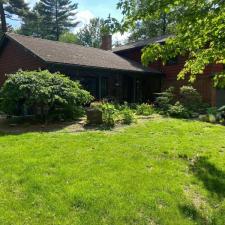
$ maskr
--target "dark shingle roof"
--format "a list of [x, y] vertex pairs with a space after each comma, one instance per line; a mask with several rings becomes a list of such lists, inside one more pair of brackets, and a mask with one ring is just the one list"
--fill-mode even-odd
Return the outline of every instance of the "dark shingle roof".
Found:
[[136, 42], [130, 43], [126, 45], [121, 46], [114, 48], [113, 47], [113, 52], [119, 52], [128, 50], [136, 48], [141, 48], [150, 44], [157, 43], [161, 43], [165, 42], [167, 38], [171, 37], [173, 35], [166, 35], [162, 36], [154, 38], [142, 40]]
[[15, 41], [28, 50], [46, 62], [51, 63], [55, 63], [73, 65], [90, 67], [110, 69], [117, 70], [138, 72], [157, 73], [161, 73], [156, 70], [144, 67], [138, 63], [131, 61], [125, 59], [117, 55], [111, 51], [107, 51], [99, 49], [87, 47], [80, 46], [80, 45], [64, 43], [60, 42], [31, 37], [11, 33], [7, 33], [6, 36], [10, 39]]

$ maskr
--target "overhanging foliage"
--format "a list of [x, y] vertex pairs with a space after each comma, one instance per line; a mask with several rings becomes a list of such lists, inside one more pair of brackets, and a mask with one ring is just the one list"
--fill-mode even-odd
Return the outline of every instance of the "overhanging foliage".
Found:
[[[178, 76], [179, 79], [183, 79], [188, 75], [191, 82], [195, 81], [197, 75], [202, 74], [206, 66], [211, 63], [220, 63], [225, 64], [225, 1], [219, 0], [188, 0], [139, 0], [137, 5], [137, 0], [121, 0], [117, 6], [122, 9], [125, 16], [123, 26], [126, 29], [134, 25], [139, 20], [150, 20], [154, 18], [159, 18], [162, 12], [173, 19], [175, 26], [174, 31], [174, 35], [169, 38], [164, 45], [158, 44], [150, 45], [143, 50], [142, 61], [145, 65], [157, 60], [161, 60], [165, 63], [169, 59], [179, 55], [187, 56], [187, 60], [183, 69]], [[223, 73], [215, 77], [215, 85], [219, 87], [225, 87], [225, 74]]]

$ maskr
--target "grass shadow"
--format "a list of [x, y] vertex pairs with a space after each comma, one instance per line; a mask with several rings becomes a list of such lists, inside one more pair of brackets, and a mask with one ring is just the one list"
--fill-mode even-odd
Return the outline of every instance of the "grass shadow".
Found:
[[208, 160], [206, 157], [200, 157], [198, 158], [197, 158], [191, 166], [190, 166], [193, 173], [200, 181], [202, 181], [206, 189], [211, 192], [212, 195], [216, 195], [219, 199], [221, 199], [225, 197], [225, 173], [221, 170], [220, 170], [214, 165], [210, 162]]
[[193, 220], [196, 224], [203, 225], [207, 225], [211, 224], [207, 219], [203, 217], [193, 205], [190, 205], [187, 204], [179, 206], [179, 209], [182, 214], [187, 218]]
[[27, 133], [43, 132], [44, 133], [56, 132], [69, 133], [73, 133], [89, 131], [110, 131], [114, 128], [112, 128], [102, 125], [92, 125], [86, 124], [84, 118], [72, 121], [62, 121], [45, 123], [35, 122], [29, 121], [31, 122], [12, 122], [6, 119], [1, 119], [0, 117], [0, 137], [10, 135], [19, 135]]

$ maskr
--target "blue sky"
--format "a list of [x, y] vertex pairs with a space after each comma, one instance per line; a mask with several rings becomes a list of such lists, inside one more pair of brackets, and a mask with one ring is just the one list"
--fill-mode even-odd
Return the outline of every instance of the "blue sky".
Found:
[[102, 17], [107, 17], [109, 13], [114, 17], [121, 19], [122, 16], [121, 15], [120, 11], [116, 9], [116, 6], [118, 2], [118, 0], [79, 0], [77, 1], [79, 5], [80, 6], [78, 6], [80, 10], [88, 10], [92, 12], [95, 16]]

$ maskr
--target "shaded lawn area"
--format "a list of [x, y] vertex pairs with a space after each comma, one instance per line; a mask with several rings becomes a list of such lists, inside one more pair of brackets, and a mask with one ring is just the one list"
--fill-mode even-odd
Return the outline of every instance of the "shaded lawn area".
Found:
[[147, 225], [156, 224], [165, 225], [208, 224], [225, 225], [225, 127], [207, 124], [200, 122], [158, 118], [114, 132], [89, 132], [72, 134], [55, 132], [45, 133], [29, 133], [18, 135], [0, 135], [0, 224], [9, 225], [41, 224], [86, 225], [121, 225], [130, 224]]

